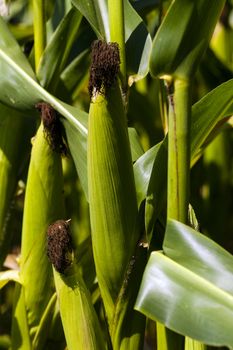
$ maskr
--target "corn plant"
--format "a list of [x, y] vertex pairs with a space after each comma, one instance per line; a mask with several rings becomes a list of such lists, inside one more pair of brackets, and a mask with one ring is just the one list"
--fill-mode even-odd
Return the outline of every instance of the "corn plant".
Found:
[[16, 0], [9, 2], [2, 0], [0, 4], [0, 262], [0, 349], [42, 350], [46, 349], [93, 350], [155, 349], [162, 350], [201, 350], [226, 347], [233, 348], [233, 287], [232, 228], [232, 178], [233, 52], [232, 1], [194, 0], [102, 0], [56, 0]]

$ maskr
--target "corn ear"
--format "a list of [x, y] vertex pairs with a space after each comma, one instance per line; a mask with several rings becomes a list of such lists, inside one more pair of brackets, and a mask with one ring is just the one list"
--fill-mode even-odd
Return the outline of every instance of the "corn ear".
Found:
[[[31, 338], [34, 336], [43, 313], [52, 294], [53, 288], [51, 266], [46, 255], [46, 231], [49, 224], [63, 215], [63, 209], [62, 192], [63, 188], [62, 177], [62, 171], [60, 155], [52, 151], [44, 135], [43, 126], [41, 125], [34, 140], [33, 145], [27, 183], [24, 210], [22, 239], [21, 266], [20, 276], [22, 285], [21, 291], [24, 295], [25, 308], [27, 311], [27, 320]], [[16, 305], [15, 317], [13, 320], [13, 328], [18, 326], [23, 337], [23, 329], [21, 329], [22, 320], [18, 308], [22, 307], [20, 304], [21, 298]], [[13, 343], [12, 348], [22, 349]]]
[[91, 299], [91, 296], [80, 274], [74, 265], [69, 268], [69, 274], [61, 274], [54, 270], [54, 274], [55, 282], [59, 303], [62, 322], [68, 349], [71, 350], [102, 350], [106, 349], [103, 337], [103, 333], [100, 328], [99, 322]]
[[126, 124], [126, 119], [121, 94], [117, 85], [115, 88], [108, 89], [105, 96], [99, 92], [93, 99], [90, 105], [88, 135], [88, 181], [91, 225], [94, 256], [98, 281], [100, 289], [109, 322], [113, 316], [115, 304], [123, 281], [127, 266], [133, 254], [137, 242], [139, 238], [137, 227], [137, 204], [131, 156]]

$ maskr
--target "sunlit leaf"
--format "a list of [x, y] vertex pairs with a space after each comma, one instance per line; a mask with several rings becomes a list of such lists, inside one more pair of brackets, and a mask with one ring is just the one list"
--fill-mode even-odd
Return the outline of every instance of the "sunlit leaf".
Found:
[[173, 76], [185, 79], [191, 76], [195, 71], [208, 44], [225, 1], [221, 0], [214, 2], [211, 0], [196, 0], [195, 2], [190, 0], [177, 0], [172, 2], [166, 15], [154, 39], [152, 52], [150, 60], [150, 70], [153, 76], [173, 75]]
[[231, 330], [231, 326], [233, 319], [233, 257], [216, 243], [185, 225], [176, 221], [169, 221], [166, 232], [164, 247], [164, 254], [161, 252], [152, 252], [145, 271], [136, 304], [136, 309], [147, 315], [147, 316], [164, 324], [171, 329], [177, 332], [198, 340], [203, 343], [218, 346], [223, 345], [232, 347], [233, 343], [233, 336]]

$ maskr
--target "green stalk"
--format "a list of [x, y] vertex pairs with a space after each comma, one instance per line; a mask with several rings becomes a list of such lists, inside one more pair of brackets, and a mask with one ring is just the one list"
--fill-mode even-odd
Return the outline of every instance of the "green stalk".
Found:
[[190, 153], [190, 122], [191, 112], [190, 89], [190, 82], [187, 80], [176, 79], [174, 85], [174, 97], [171, 97], [170, 102], [169, 121], [168, 144], [168, 188], [167, 211], [168, 209], [167, 217], [173, 219], [186, 223], [188, 216], [189, 190]]
[[186, 337], [185, 340], [185, 350], [207, 350], [207, 346], [206, 345], [195, 340], [188, 337]]
[[39, 63], [43, 52], [46, 45], [46, 25], [45, 4], [45, 0], [33, 0], [33, 5], [34, 35], [34, 40], [35, 58], [35, 62], [36, 72], [38, 71]]
[[119, 46], [120, 52], [120, 76], [122, 84], [122, 87], [123, 91], [127, 91], [127, 81], [126, 66], [125, 43], [125, 39], [124, 16], [124, 4], [123, 0], [108, 0], [108, 6], [110, 26], [110, 34], [111, 42], [117, 42]]

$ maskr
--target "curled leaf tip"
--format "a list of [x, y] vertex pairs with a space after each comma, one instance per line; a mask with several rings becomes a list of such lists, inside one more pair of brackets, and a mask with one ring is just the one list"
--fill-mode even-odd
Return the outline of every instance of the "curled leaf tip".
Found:
[[92, 61], [90, 69], [89, 87], [89, 92], [91, 97], [96, 94], [100, 93], [104, 94], [106, 90], [112, 86], [115, 82], [119, 71], [120, 63], [119, 45], [113, 42], [109, 43], [99, 40], [95, 40], [92, 45]]
[[45, 102], [40, 102], [35, 105], [35, 108], [41, 113], [41, 117], [43, 124], [45, 136], [52, 150], [64, 156], [68, 155], [67, 154], [67, 148], [63, 140], [62, 135], [62, 130], [60, 121], [58, 113], [55, 110], [51, 105]]
[[47, 230], [47, 255], [50, 261], [58, 272], [64, 274], [65, 270], [71, 265], [72, 261], [71, 257], [72, 249], [72, 242], [70, 233], [69, 228], [70, 220], [65, 221], [63, 220], [59, 220], [49, 226]]

